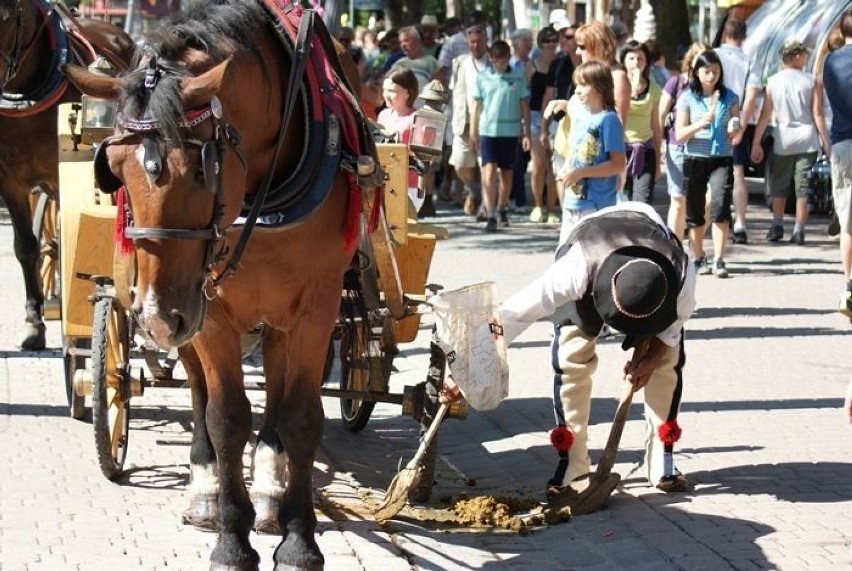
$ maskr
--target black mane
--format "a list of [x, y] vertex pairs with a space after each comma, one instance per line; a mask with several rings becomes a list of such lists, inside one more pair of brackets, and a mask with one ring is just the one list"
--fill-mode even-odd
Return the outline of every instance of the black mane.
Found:
[[[179, 60], [187, 49], [205, 51], [214, 63], [219, 63], [237, 51], [249, 51], [259, 58], [254, 41], [258, 29], [269, 24], [269, 18], [258, 0], [203, 0], [196, 3], [186, 12], [173, 15], [146, 37], [135, 70], [126, 75], [123, 84], [123, 114], [130, 119], [154, 119], [158, 121], [163, 135], [169, 143], [179, 144], [180, 136], [178, 122], [185, 111], [180, 101], [179, 92], [181, 79], [192, 74]], [[155, 57], [157, 66], [161, 71], [159, 80], [149, 99], [143, 84], [150, 57]]]

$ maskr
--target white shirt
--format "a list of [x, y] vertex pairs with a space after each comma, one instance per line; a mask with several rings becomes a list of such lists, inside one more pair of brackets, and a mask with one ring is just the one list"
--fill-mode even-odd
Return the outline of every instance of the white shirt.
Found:
[[746, 88], [753, 88], [760, 89], [762, 86], [760, 78], [746, 53], [740, 48], [736, 46], [725, 44], [714, 49], [722, 64], [724, 79], [724, 85], [738, 96], [741, 108], [744, 101]]
[[[589, 275], [588, 263], [581, 245], [577, 243], [572, 246], [564, 256], [557, 260], [538, 278], [522, 290], [508, 299], [500, 307], [498, 313], [504, 329], [504, 337], [507, 345], [534, 322], [552, 315], [561, 305], [581, 299], [585, 294], [593, 277]], [[668, 346], [675, 347], [680, 340], [680, 333], [686, 321], [691, 315], [695, 306], [695, 290], [696, 276], [693, 263], [688, 263], [684, 282], [677, 299], [677, 317], [674, 323], [656, 336]], [[587, 216], [581, 223], [610, 212], [625, 211], [638, 212], [647, 216], [668, 233], [667, 225], [652, 207], [644, 203], [629, 201], [605, 208]]]

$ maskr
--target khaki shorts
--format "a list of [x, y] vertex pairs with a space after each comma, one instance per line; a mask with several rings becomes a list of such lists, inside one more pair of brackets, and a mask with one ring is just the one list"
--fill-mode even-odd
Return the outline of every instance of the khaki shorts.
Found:
[[770, 196], [780, 198], [786, 198], [793, 189], [797, 199], [807, 198], [807, 172], [818, 156], [816, 152], [791, 155], [772, 155], [769, 164]]
[[478, 159], [477, 154], [470, 148], [468, 133], [468, 129], [466, 128], [463, 135], [454, 135], [451, 154], [449, 160], [449, 164], [456, 168], [478, 168]]
[[831, 154], [832, 186], [834, 206], [840, 225], [840, 232], [845, 233], [852, 233], [852, 139], [833, 144]]

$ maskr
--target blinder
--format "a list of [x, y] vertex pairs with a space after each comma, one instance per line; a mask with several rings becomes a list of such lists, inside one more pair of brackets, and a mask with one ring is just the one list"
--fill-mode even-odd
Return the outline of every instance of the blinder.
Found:
[[117, 177], [113, 173], [109, 166], [108, 160], [106, 155], [108, 139], [105, 139], [98, 147], [95, 153], [94, 160], [94, 170], [95, 180], [102, 193], [109, 194], [113, 194], [123, 186], [123, 182]]
[[211, 193], [218, 196], [221, 188], [221, 146], [218, 140], [215, 139], [204, 142], [201, 150], [202, 168], [206, 188]]

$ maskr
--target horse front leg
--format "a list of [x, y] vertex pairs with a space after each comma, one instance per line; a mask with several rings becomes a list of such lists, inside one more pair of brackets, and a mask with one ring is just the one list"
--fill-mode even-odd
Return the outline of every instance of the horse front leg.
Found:
[[320, 390], [325, 354], [332, 328], [313, 327], [312, 332], [301, 326], [298, 331], [298, 340], [279, 331], [272, 332], [264, 347], [264, 359], [267, 383], [275, 386], [270, 395], [279, 400], [266, 403], [269, 410], [277, 410], [277, 433], [286, 453], [287, 469], [286, 491], [278, 515], [283, 537], [275, 552], [276, 571], [315, 571], [324, 569], [324, 559], [315, 538], [317, 520], [313, 505], [312, 471], [316, 451], [322, 439], [324, 416], [320, 395]]
[[208, 397], [203, 368], [196, 352], [191, 345], [185, 345], [179, 349], [180, 359], [186, 371], [191, 392], [193, 429], [190, 452], [190, 499], [189, 506], [182, 515], [182, 522], [202, 530], [216, 531], [219, 516], [218, 501], [218, 470], [215, 453], [207, 430], [206, 415]]
[[239, 334], [220, 325], [210, 324], [210, 312], [208, 312], [208, 322], [204, 328], [213, 331], [209, 335], [205, 332], [195, 336], [192, 342], [205, 373], [208, 399], [205, 418], [208, 434], [215, 454], [218, 471], [218, 507], [219, 511], [217, 543], [211, 555], [211, 569], [246, 570], [257, 570], [259, 561], [258, 553], [250, 546], [249, 536], [254, 518], [254, 511], [244, 482], [242, 457], [252, 429], [251, 408], [244, 390], [240, 355]]
[[[279, 515], [284, 499], [287, 483], [287, 456], [278, 434], [279, 410], [277, 406], [270, 406], [269, 403], [280, 403], [283, 396], [284, 380], [266, 373], [266, 405], [262, 425], [257, 438], [257, 445], [254, 451], [253, 462], [252, 483], [250, 495], [255, 511], [255, 530], [261, 533], [282, 534], [282, 528], [279, 522]], [[287, 369], [271, 365], [279, 357], [275, 356], [267, 356], [266, 336], [264, 342], [264, 371], [277, 370], [282, 371]], [[274, 335], [270, 335], [270, 343], [274, 343]]]
[[46, 348], [46, 329], [43, 319], [43, 307], [44, 299], [39, 277], [38, 267], [39, 257], [39, 242], [32, 230], [32, 222], [28, 200], [28, 189], [21, 189], [16, 196], [8, 197], [7, 205], [14, 231], [14, 251], [21, 268], [24, 280], [26, 300], [25, 305], [25, 326], [24, 335], [19, 347], [24, 350], [40, 350]]

